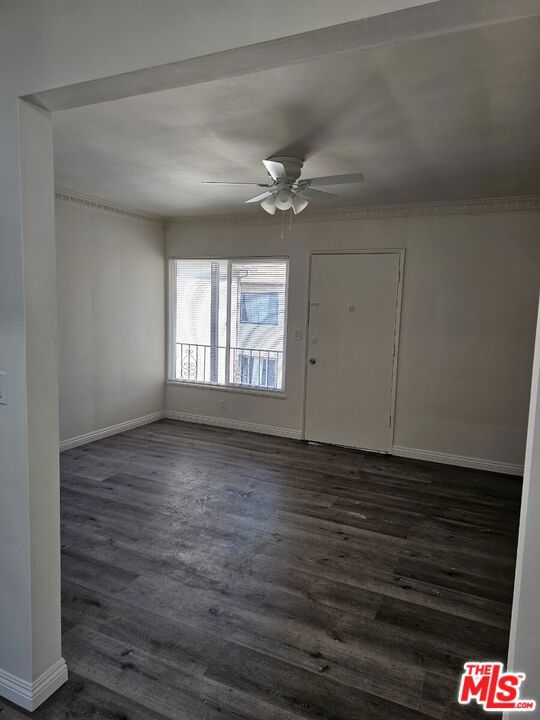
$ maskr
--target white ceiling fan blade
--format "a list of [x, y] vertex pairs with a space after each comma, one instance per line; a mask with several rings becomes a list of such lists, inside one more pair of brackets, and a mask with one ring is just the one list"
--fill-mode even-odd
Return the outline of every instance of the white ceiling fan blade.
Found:
[[262, 161], [271, 177], [276, 181], [281, 180], [288, 180], [287, 175], [285, 167], [282, 163], [271, 160], [264, 160]]
[[245, 201], [245, 203], [250, 203], [259, 202], [263, 200], [272, 195], [271, 191], [266, 191]]
[[344, 174], [319, 177], [305, 180], [304, 182], [308, 183], [310, 187], [325, 186], [362, 182], [365, 176], [361, 173], [352, 173], [350, 174]]
[[318, 199], [326, 199], [331, 198], [336, 196], [334, 194], [306, 187], [304, 188], [300, 187], [295, 190], [298, 195], [305, 198], [317, 200]]
[[271, 187], [271, 185], [266, 183], [246, 182], [238, 182], [206, 181], [202, 181], [202, 184], [230, 185], [247, 185], [261, 187]]

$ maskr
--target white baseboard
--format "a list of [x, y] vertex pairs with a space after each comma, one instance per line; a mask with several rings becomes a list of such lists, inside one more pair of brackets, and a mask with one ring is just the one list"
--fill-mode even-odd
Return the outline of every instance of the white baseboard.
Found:
[[402, 457], [457, 466], [513, 475], [522, 475], [524, 469], [523, 465], [509, 463], [451, 454], [447, 454], [431, 451], [395, 446], [390, 450], [391, 454]]
[[62, 657], [33, 682], [26, 681], [0, 669], [0, 695], [10, 701], [29, 711], [33, 711], [66, 682], [68, 678], [68, 670], [65, 662]]
[[162, 419], [165, 414], [161, 411], [153, 413], [130, 420], [114, 425], [61, 441], [59, 445], [60, 452], [91, 442], [113, 435], [127, 431]]
[[[301, 430], [268, 425], [212, 416], [208, 416], [176, 411], [159, 411], [144, 416], [65, 440], [60, 443], [60, 452], [66, 450], [160, 420], [164, 418], [207, 425], [241, 430], [251, 432], [302, 440], [303, 435]], [[390, 451], [391, 455], [414, 459], [519, 476], [523, 474], [524, 467], [521, 465], [478, 458], [398, 446], [393, 446]]]
[[165, 411], [165, 418], [201, 424], [228, 428], [295, 439], [302, 439], [302, 431], [293, 429], [235, 420], [210, 416], [205, 416], [183, 412], [171, 411]]

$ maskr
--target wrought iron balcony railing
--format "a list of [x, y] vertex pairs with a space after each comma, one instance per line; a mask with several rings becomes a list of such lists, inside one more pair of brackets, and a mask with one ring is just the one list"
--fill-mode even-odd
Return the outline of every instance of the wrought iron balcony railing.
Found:
[[277, 390], [282, 388], [283, 360], [283, 352], [277, 350], [233, 347], [229, 347], [228, 380], [226, 382], [227, 350], [226, 346], [213, 346], [188, 343], [176, 343], [176, 379], [188, 382], [218, 384], [230, 384]]

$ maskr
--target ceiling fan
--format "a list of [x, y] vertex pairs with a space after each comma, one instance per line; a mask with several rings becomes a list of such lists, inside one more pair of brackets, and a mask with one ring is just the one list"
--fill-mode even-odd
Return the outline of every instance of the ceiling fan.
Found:
[[254, 185], [267, 190], [245, 201], [247, 203], [253, 203], [258, 202], [267, 213], [274, 215], [277, 209], [284, 211], [292, 209], [295, 214], [302, 212], [307, 206], [310, 200], [324, 199], [335, 196], [331, 193], [315, 189], [319, 186], [326, 186], [361, 182], [365, 179], [362, 173], [352, 173], [306, 179], [300, 179], [303, 163], [302, 159], [286, 156], [275, 156], [262, 161], [268, 173], [271, 183], [220, 182], [212, 181], [203, 184], [236, 185]]

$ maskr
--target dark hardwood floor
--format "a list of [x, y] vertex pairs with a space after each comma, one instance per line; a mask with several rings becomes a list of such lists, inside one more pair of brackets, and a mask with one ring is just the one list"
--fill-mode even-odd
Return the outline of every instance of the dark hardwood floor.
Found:
[[[171, 421], [163, 421], [62, 453], [63, 646], [71, 680], [30, 717], [38, 719], [183, 720], [246, 718], [253, 720], [410, 720], [430, 717], [446, 720], [484, 715], [477, 707], [463, 708], [456, 703], [458, 676], [465, 660], [506, 658], [521, 483], [516, 478]], [[14, 720], [31, 715], [0, 701], [0, 720]]]

